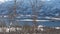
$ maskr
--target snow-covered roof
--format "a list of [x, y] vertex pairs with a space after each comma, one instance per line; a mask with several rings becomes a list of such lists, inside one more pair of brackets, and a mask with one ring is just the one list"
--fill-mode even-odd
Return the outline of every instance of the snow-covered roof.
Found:
[[43, 25], [39, 25], [38, 28], [43, 27], [45, 27]]
[[55, 29], [60, 29], [60, 27], [55, 27]]

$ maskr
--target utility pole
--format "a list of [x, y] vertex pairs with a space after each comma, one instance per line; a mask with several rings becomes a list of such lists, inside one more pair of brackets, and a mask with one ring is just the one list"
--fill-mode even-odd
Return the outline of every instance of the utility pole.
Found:
[[11, 12], [12, 14], [10, 16], [12, 25], [15, 21], [16, 13], [16, 0], [14, 0], [14, 4], [13, 11]]
[[16, 1], [18, 0], [15, 0], [14, 3], [14, 16], [16, 16]]
[[37, 20], [36, 22], [37, 18], [37, 14], [38, 16], [37, 10], [34, 9], [37, 9], [37, 0], [35, 0], [34, 7], [32, 5], [32, 11], [34, 16], [33, 17], [33, 25], [34, 33], [37, 34], [36, 32], [37, 28]]

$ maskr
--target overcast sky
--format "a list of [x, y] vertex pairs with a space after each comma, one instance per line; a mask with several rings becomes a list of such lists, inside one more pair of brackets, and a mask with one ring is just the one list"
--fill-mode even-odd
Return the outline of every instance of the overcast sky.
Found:
[[0, 0], [1, 3], [2, 1], [2, 3], [6, 1], [13, 1], [11, 0]]
[[[0, 2], [11, 1], [13, 0], [0, 0]], [[40, 0], [43, 1], [52, 1], [50, 0]]]

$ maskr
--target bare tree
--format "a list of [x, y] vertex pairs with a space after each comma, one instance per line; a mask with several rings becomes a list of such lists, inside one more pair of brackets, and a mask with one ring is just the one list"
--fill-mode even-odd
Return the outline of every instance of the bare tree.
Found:
[[[8, 11], [10, 12], [8, 16], [9, 21], [10, 25], [9, 23], [9, 28], [12, 27], [17, 27], [15, 28], [19, 27], [20, 26], [19, 23], [21, 23], [16, 20], [19, 19], [15, 17], [20, 16], [21, 15], [17, 14], [17, 10], [21, 10], [20, 9], [22, 7], [18, 7], [21, 6], [22, 2], [23, 1], [20, 1], [14, 0], [14, 3], [12, 7], [7, 7], [10, 9]], [[17, 29], [16, 28], [17, 33], [17, 34], [21, 32], [17, 31]], [[19, 8], [19, 9], [18, 9], [18, 8]]]
[[34, 29], [33, 27], [35, 33], [38, 34], [36, 33], [37, 27], [37, 21], [36, 21], [38, 17], [38, 13], [43, 5], [44, 2], [43, 2], [39, 0], [31, 0], [30, 3], [32, 7], [32, 12], [34, 16], [32, 16], [33, 20], [33, 25]]

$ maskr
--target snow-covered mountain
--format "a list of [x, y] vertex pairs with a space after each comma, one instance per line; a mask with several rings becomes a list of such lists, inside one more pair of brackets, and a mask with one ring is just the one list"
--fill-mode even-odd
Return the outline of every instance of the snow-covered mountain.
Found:
[[[42, 6], [39, 8], [39, 5], [42, 5], [40, 4], [38, 2], [37, 7], [34, 6], [35, 9], [34, 10], [36, 10], [38, 14], [38, 16], [37, 17], [45, 17], [45, 16], [48, 16], [48, 17], [59, 17], [60, 16], [60, 0], [49, 0], [44, 2]], [[29, 0], [28, 1], [26, 0], [26, 1], [21, 1], [21, 4], [20, 1], [17, 1], [17, 7], [16, 7], [16, 10], [17, 12], [16, 12], [18, 15], [16, 18], [18, 18], [19, 21], [20, 19], [28, 19], [29, 18], [29, 19], [32, 19], [32, 17], [30, 17], [34, 13], [32, 11], [31, 3], [29, 2]], [[0, 14], [12, 14], [14, 9], [13, 8], [14, 8], [14, 1], [10, 1], [0, 4]], [[45, 22], [45, 23], [41, 23], [42, 25], [46, 25], [47, 26], [48, 25], [48, 26], [60, 26], [60, 25], [59, 25], [60, 23], [59, 22]], [[27, 23], [31, 24], [32, 22], [31, 23], [30, 22]], [[23, 22], [20, 23], [23, 24]], [[40, 24], [40, 22], [38, 22]], [[44, 18], [41, 18], [44, 19]], [[19, 15], [21, 15], [19, 16]], [[46, 23], [48, 23], [46, 24]], [[34, 16], [34, 15], [33, 16]], [[39, 19], [39, 18], [38, 18]], [[49, 24], [49, 25], [48, 24]]]
[[[54, 17], [59, 16], [60, 10], [60, 4], [59, 6], [60, 2], [59, 4], [60, 1], [58, 0], [52, 0], [54, 1], [51, 0], [49, 1], [45, 1], [44, 5], [42, 7], [38, 12], [38, 15], [42, 16], [40, 15], [45, 16], [43, 15], [47, 16], [51, 16]], [[17, 5], [17, 13], [24, 14], [31, 14], [32, 12], [31, 6], [28, 2], [27, 4], [25, 0], [23, 3], [18, 2]], [[5, 14], [3, 13], [7, 14], [9, 11], [8, 10], [8, 9], [12, 10], [10, 12], [13, 11], [14, 2], [12, 1], [8, 1], [10, 2], [6, 2], [0, 5], [0, 14]]]

